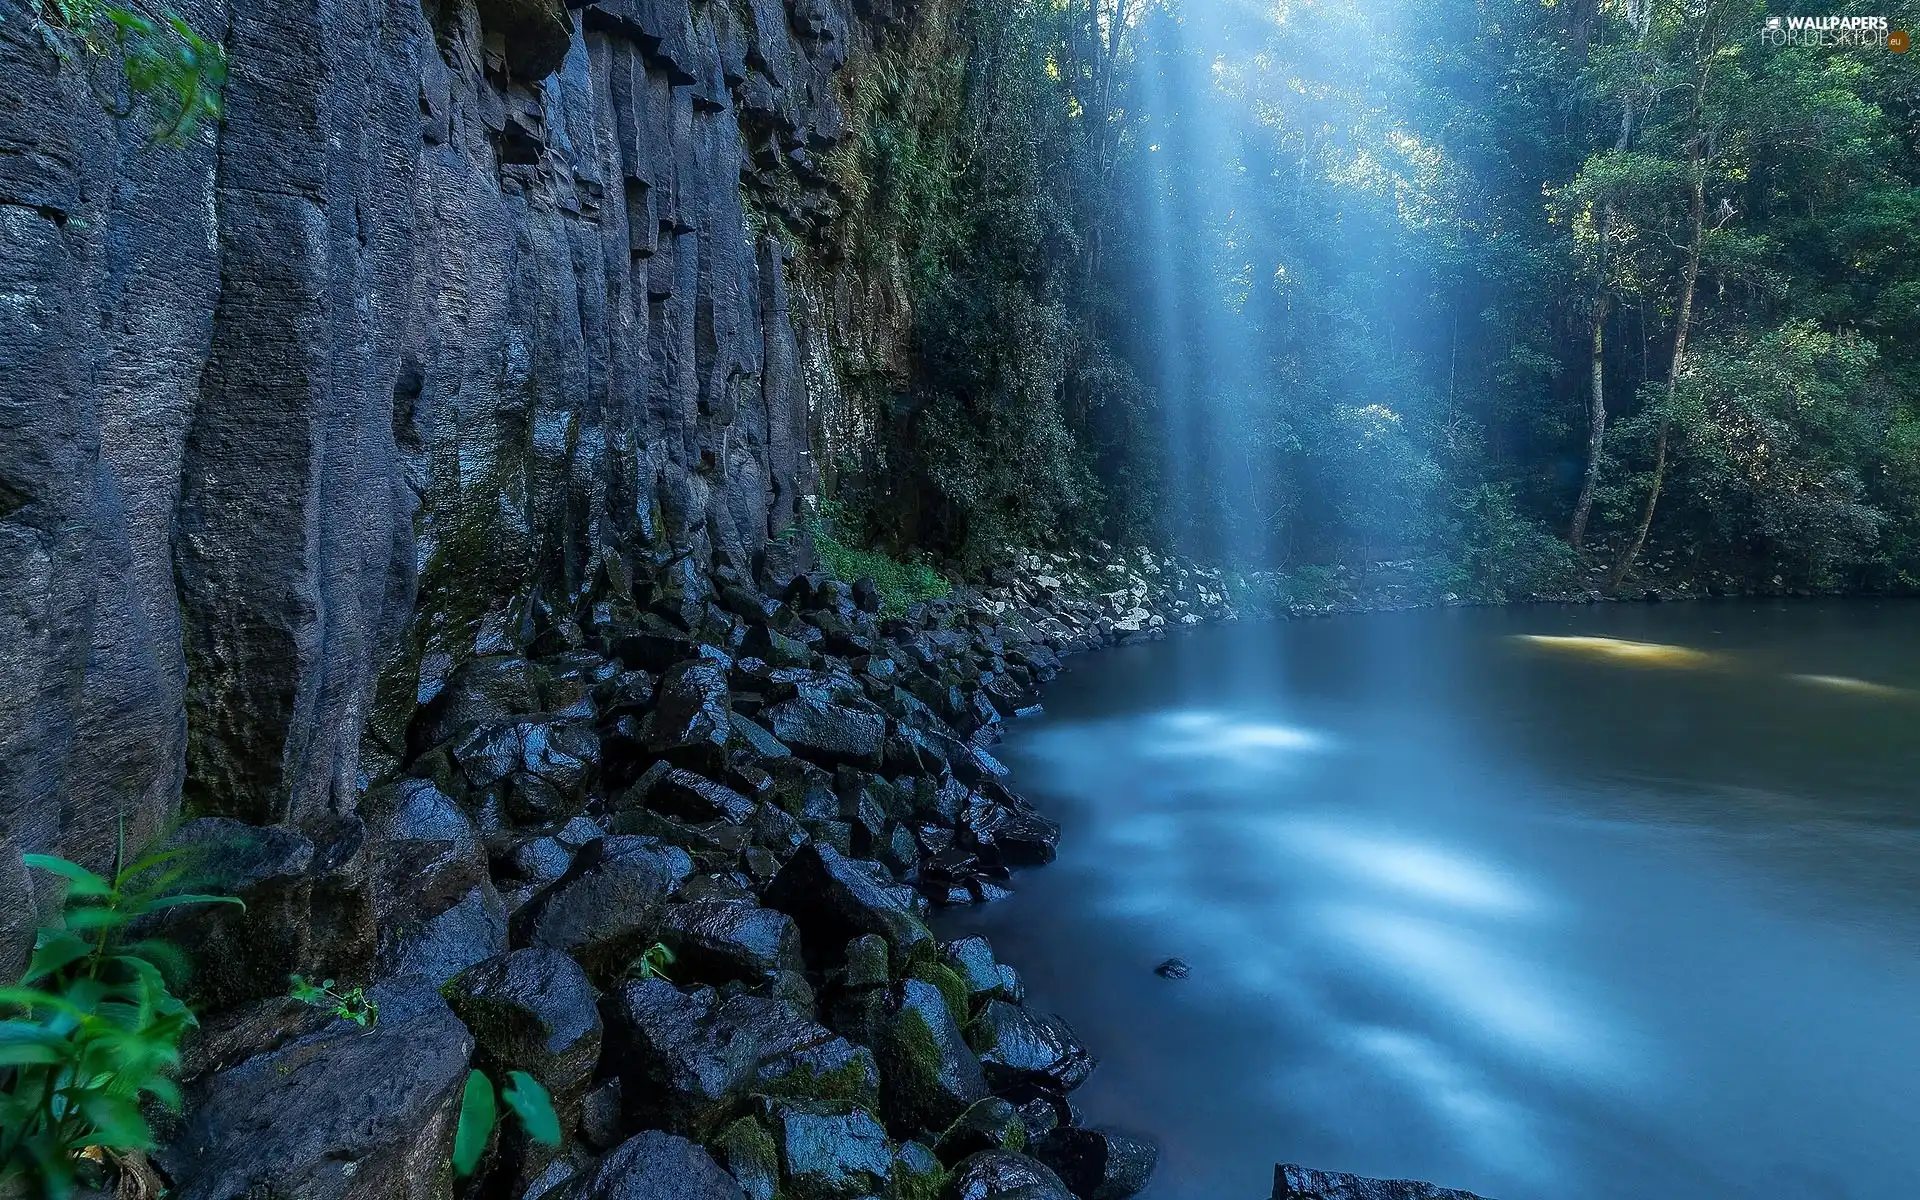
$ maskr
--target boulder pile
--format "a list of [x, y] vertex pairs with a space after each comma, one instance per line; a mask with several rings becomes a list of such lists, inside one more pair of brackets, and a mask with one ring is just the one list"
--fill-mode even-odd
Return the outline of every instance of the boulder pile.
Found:
[[[926, 924], [933, 910], [1006, 897], [1015, 870], [1051, 862], [1061, 830], [1016, 791], [990, 749], [1007, 721], [1037, 710], [1039, 688], [1071, 653], [1233, 615], [1218, 575], [1143, 553], [1097, 557], [1018, 555], [982, 587], [903, 609], [871, 585], [800, 574], [773, 596], [725, 567], [709, 575], [669, 561], [578, 619], [482, 628], [481, 645], [419, 697], [396, 773], [360, 796], [348, 853], [314, 845], [290, 870], [332, 881], [298, 890], [306, 923], [327, 928], [347, 911], [359, 934], [315, 943], [300, 965], [369, 981], [381, 1018], [369, 1032], [269, 994], [244, 1003], [228, 993], [191, 1054], [188, 1116], [157, 1159], [182, 1200], [235, 1200], [247, 1196], [605, 1200], [1120, 1199], [1145, 1186], [1156, 1152], [1125, 1134], [1082, 1127], [1069, 1096], [1096, 1064], [1063, 1019], [1027, 1008], [1020, 977], [979, 937], [940, 942]], [[566, 1135], [555, 1149], [505, 1124], [475, 1179], [452, 1181], [446, 1161], [467, 1067], [527, 1072], [550, 1091]], [[363, 963], [311, 961], [322, 945], [365, 947]]]

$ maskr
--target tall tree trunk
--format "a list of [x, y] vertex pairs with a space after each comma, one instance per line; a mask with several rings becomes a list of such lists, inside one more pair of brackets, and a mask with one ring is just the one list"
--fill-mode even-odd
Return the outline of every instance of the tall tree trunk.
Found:
[[[1583, 549], [1600, 473], [1607, 417], [1604, 388], [1604, 331], [1611, 300], [1607, 275], [1607, 258], [1614, 214], [1614, 205], [1610, 199], [1602, 204], [1597, 230], [1595, 286], [1591, 335], [1590, 367], [1591, 387], [1586, 471], [1569, 530], [1568, 543], [1576, 550]], [[1623, 96], [1621, 121], [1615, 145], [1616, 154], [1624, 154], [1631, 145], [1635, 125], [1637, 89], [1629, 88]], [[1629, 6], [1629, 19], [1636, 32], [1634, 59], [1636, 63], [1650, 26], [1651, 5]]]
[[1704, 227], [1704, 188], [1705, 166], [1702, 150], [1704, 134], [1696, 133], [1690, 157], [1691, 190], [1689, 219], [1690, 233], [1677, 317], [1674, 347], [1668, 375], [1667, 411], [1662, 414], [1657, 433], [1654, 469], [1647, 501], [1633, 538], [1616, 563], [1608, 583], [1609, 592], [1617, 588], [1644, 548], [1664, 483], [1671, 429], [1670, 411], [1683, 365], [1699, 271]]
[[[1609, 298], [1603, 284], [1596, 295], [1591, 334], [1591, 377], [1590, 424], [1587, 448], [1587, 465], [1582, 486], [1573, 515], [1568, 537], [1569, 544], [1576, 550], [1583, 548], [1600, 473], [1602, 452], [1607, 418], [1604, 395], [1604, 334]], [[1606, 222], [1603, 217], [1603, 239]]]

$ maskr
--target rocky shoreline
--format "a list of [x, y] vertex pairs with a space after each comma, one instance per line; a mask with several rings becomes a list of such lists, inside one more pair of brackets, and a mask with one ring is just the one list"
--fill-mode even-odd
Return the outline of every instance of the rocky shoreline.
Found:
[[[399, 773], [371, 787], [331, 831], [194, 820], [173, 841], [219, 848], [209, 885], [244, 897], [248, 910], [185, 910], [165, 928], [198, 963], [193, 998], [207, 1015], [187, 1054], [187, 1108], [152, 1161], [177, 1200], [500, 1197], [510, 1200], [1121, 1200], [1147, 1184], [1157, 1151], [1133, 1135], [1084, 1126], [1070, 1098], [1096, 1062], [1063, 1019], [1027, 1007], [1019, 975], [980, 937], [937, 942], [925, 920], [937, 908], [1005, 897], [1013, 870], [1051, 862], [1060, 830], [1013, 789], [990, 747], [1070, 654], [1236, 616], [1220, 573], [1144, 554], [1102, 558], [1022, 555], [983, 585], [901, 611], [871, 584], [799, 574], [774, 597], [724, 568], [710, 576], [671, 560], [581, 623], [482, 629], [479, 645], [414, 712]], [[470, 1066], [497, 1079], [524, 1070], [550, 1092], [565, 1136], [554, 1149], [506, 1126], [471, 1179], [454, 1180], [448, 1157]], [[277, 982], [296, 969], [365, 982], [380, 1015], [367, 1028], [284, 996]], [[1350, 1200], [1464, 1195], [1283, 1167], [1274, 1196]]]
[[[178, 1198], [540, 1196], [577, 1200], [986, 1197], [1104, 1200], [1137, 1192], [1153, 1169], [1154, 1148], [1125, 1134], [1082, 1128], [1068, 1095], [1095, 1066], [1064, 1020], [1026, 1008], [1019, 976], [979, 937], [939, 944], [924, 923], [934, 908], [1004, 897], [1013, 869], [1050, 862], [1060, 830], [1011, 788], [989, 747], [1069, 654], [1234, 615], [1218, 573], [1145, 556], [1106, 561], [1025, 555], [979, 588], [895, 612], [872, 584], [800, 575], [773, 597], [724, 567], [710, 576], [673, 559], [578, 623], [482, 629], [480, 645], [415, 711], [398, 775], [370, 788], [335, 831], [249, 826], [217, 816], [188, 823], [174, 841], [221, 847], [215, 885], [247, 899], [247, 913], [191, 911], [167, 929], [202, 965], [193, 997], [209, 1014], [189, 1052], [187, 1114], [154, 1160]], [[509, 1128], [473, 1179], [453, 1187], [446, 1160], [469, 1062], [496, 1077], [525, 1070], [550, 1091], [567, 1136], [552, 1150]], [[294, 968], [365, 980], [381, 1015], [367, 1030], [272, 992]], [[656, 945], [671, 952], [670, 966], [641, 966]]]

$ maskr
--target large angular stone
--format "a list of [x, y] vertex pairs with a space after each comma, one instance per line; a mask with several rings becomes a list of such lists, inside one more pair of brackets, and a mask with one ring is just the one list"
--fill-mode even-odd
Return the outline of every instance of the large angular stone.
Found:
[[909, 1134], [923, 1131], [940, 1132], [989, 1092], [980, 1062], [968, 1046], [939, 988], [917, 978], [902, 982], [897, 1007], [887, 1018], [876, 1047], [881, 1069], [883, 1110], [891, 1125]]
[[779, 1153], [785, 1182], [785, 1193], [795, 1200], [852, 1200], [885, 1192], [891, 1175], [895, 1153], [879, 1123], [864, 1109], [846, 1102], [771, 1101], [763, 1107]]
[[382, 1016], [368, 1031], [340, 1022], [215, 1074], [193, 1090], [184, 1129], [155, 1156], [175, 1184], [169, 1195], [180, 1200], [255, 1200], [260, 1196], [296, 1196], [304, 1200], [438, 1200], [445, 1195], [446, 1166], [472, 1046], [469, 1034], [445, 1003], [430, 991], [374, 990]]
[[799, 933], [791, 918], [778, 911], [762, 908], [749, 901], [707, 900], [670, 906], [660, 937], [676, 953], [676, 980], [718, 983], [733, 979], [758, 984], [782, 970], [798, 970], [801, 966]]
[[1001, 1000], [991, 1000], [966, 1028], [968, 1042], [977, 1052], [989, 1083], [997, 1090], [1025, 1083], [1064, 1091], [1079, 1086], [1093, 1070], [1096, 1061], [1079, 1043], [1068, 1024], [1058, 1016], [1041, 1014]]
[[798, 848], [766, 890], [766, 903], [792, 916], [801, 930], [803, 947], [811, 961], [820, 962], [839, 951], [854, 937], [871, 933], [884, 938], [901, 963], [909, 950], [932, 939], [924, 923], [893, 893], [884, 889], [863, 866], [816, 842]]
[[951, 1172], [944, 1195], [949, 1200], [1073, 1200], [1072, 1193], [1054, 1173], [1042, 1164], [1022, 1154], [1004, 1150], [989, 1150], [977, 1153], [960, 1162]]
[[739, 994], [722, 1002], [710, 988], [684, 993], [662, 979], [628, 981], [611, 1001], [607, 1042], [608, 1066], [620, 1076], [629, 1119], [704, 1137], [710, 1135], [748, 1093], [807, 1099], [848, 1100], [869, 1108], [877, 1104], [878, 1071], [871, 1053], [842, 1039], [777, 999]]
[[1126, 1200], [1147, 1186], [1157, 1161], [1158, 1151], [1149, 1141], [1109, 1131], [1077, 1128], [1056, 1128], [1030, 1145], [1029, 1153], [1056, 1173], [1081, 1200]]
[[675, 664], [663, 676], [657, 690], [654, 709], [641, 722], [638, 739], [645, 751], [710, 776], [724, 771], [728, 738], [731, 731], [730, 690], [724, 669], [716, 662], [703, 659]]
[[714, 1161], [704, 1149], [685, 1139], [655, 1129], [635, 1136], [612, 1150], [590, 1171], [572, 1180], [561, 1194], [564, 1200], [745, 1200], [739, 1186]]
[[837, 704], [819, 696], [803, 695], [768, 707], [761, 716], [776, 738], [798, 753], [828, 764], [848, 763], [877, 765], [887, 722], [883, 716]]
[[566, 875], [515, 915], [512, 932], [517, 943], [566, 952], [594, 977], [605, 981], [615, 979], [658, 937], [667, 897], [693, 872], [687, 851], [644, 836], [607, 836], [583, 846]]
[[562, 1113], [573, 1112], [585, 1092], [601, 1052], [602, 1028], [595, 991], [584, 972], [568, 955], [552, 949], [524, 949], [491, 959], [467, 969], [450, 981], [443, 991], [455, 1013], [474, 1035], [479, 1059], [497, 1080], [511, 1069], [525, 1070], [547, 1088]]

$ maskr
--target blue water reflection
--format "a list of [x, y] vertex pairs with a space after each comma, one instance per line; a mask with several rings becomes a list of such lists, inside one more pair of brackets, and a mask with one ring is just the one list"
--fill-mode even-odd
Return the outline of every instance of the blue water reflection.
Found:
[[[1049, 695], [1050, 716], [1017, 732], [1006, 751], [1019, 783], [1068, 824], [1061, 863], [1021, 877], [1015, 900], [947, 918], [948, 931], [981, 930], [1027, 974], [1037, 999], [1067, 1014], [1106, 1063], [1080, 1097], [1091, 1116], [1156, 1136], [1166, 1160], [1152, 1197], [1263, 1197], [1274, 1160], [1439, 1180], [1509, 1200], [1752, 1197], [1895, 1200], [1920, 1195], [1920, 1141], [1907, 1132], [1920, 1103], [1920, 891], [1914, 749], [1897, 716], [1830, 707], [1857, 701], [1796, 684], [1793, 674], [1877, 674], [1920, 659], [1909, 634], [1891, 658], [1869, 613], [1855, 643], [1818, 644], [1820, 663], [1797, 662], [1778, 622], [1716, 610], [1709, 630], [1694, 609], [1652, 640], [1703, 645], [1745, 669], [1681, 675], [1632, 669], [1599, 657], [1515, 653], [1512, 636], [1539, 626], [1541, 614], [1434, 614], [1233, 630], [1088, 661]], [[1189, 980], [1162, 981], [1149, 968], [1171, 953], [1193, 964]], [[1727, 742], [1775, 726], [1799, 734], [1739, 748]]]

